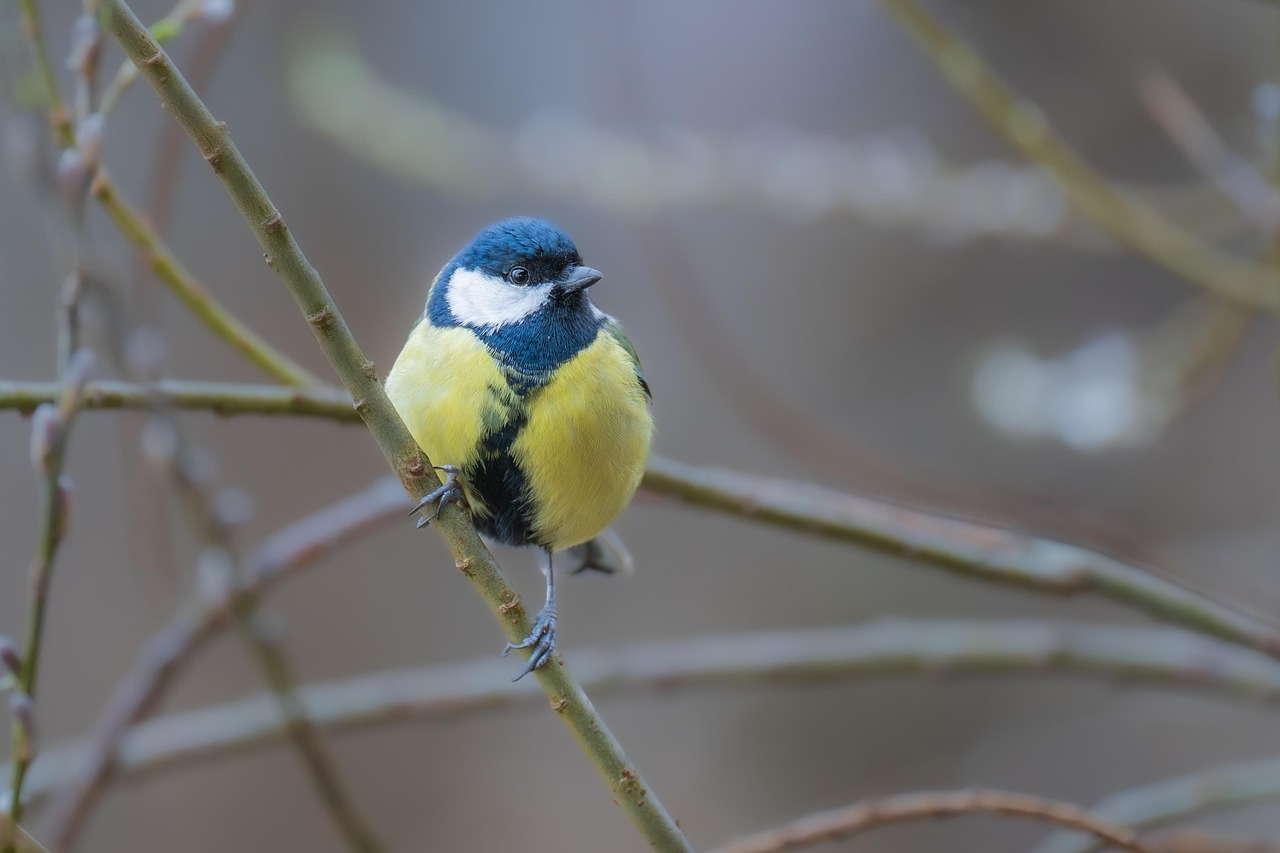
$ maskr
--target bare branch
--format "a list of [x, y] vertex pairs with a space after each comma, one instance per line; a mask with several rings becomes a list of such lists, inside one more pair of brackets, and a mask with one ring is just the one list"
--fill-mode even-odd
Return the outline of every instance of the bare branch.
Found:
[[[1210, 691], [1280, 706], [1280, 664], [1264, 656], [1173, 629], [1118, 628], [1091, 624], [1057, 624], [1026, 620], [879, 620], [862, 626], [705, 637], [683, 641], [643, 643], [613, 650], [578, 650], [573, 657], [584, 686], [604, 695], [744, 686], [809, 684], [906, 675], [1075, 675], [1139, 685]], [[280, 714], [268, 696], [254, 696], [236, 702], [163, 717], [125, 730], [124, 725], [96, 734], [88, 744], [66, 744], [46, 750], [32, 774], [32, 798], [77, 776], [86, 765], [116, 768], [127, 779], [264, 747], [286, 737]], [[300, 692], [316, 724], [334, 733], [415, 720], [439, 720], [505, 708], [540, 704], [540, 694], [525, 683], [512, 683], [502, 662], [487, 658], [471, 663], [384, 672], [302, 687]], [[181, 660], [189, 660], [195, 649], [225, 625], [225, 616], [195, 643], [183, 638], [154, 641], [148, 648], [186, 650]], [[1271, 761], [1249, 790], [1280, 794], [1280, 761]], [[109, 778], [100, 777], [88, 793], [86, 803], [100, 794]], [[1142, 823], [1134, 816], [1110, 814], [1119, 823]], [[1214, 784], [1187, 788], [1194, 792], [1214, 791]], [[70, 790], [82, 789], [85, 779], [81, 774]], [[143, 695], [140, 687], [124, 695]]]
[[[804, 483], [699, 468], [652, 455], [642, 486], [652, 492], [671, 495], [685, 502], [803, 534], [849, 542], [979, 580], [1056, 595], [1096, 595], [1139, 610], [1159, 619], [1280, 657], [1280, 629], [1269, 622], [1190, 589], [1149, 569], [1084, 548], [993, 525], [911, 508], [860, 495], [839, 492]], [[279, 389], [228, 384], [171, 382], [158, 385], [172, 405], [233, 413], [302, 414], [347, 421], [357, 418], [332, 389]], [[122, 383], [95, 383], [86, 390], [87, 407], [141, 407], [146, 401], [140, 388]], [[51, 386], [35, 383], [0, 383], [0, 407], [28, 409], [53, 392]]]
[[[233, 615], [225, 602], [196, 593], [144, 647], [132, 670], [121, 680], [95, 726], [83, 760], [75, 762], [66, 778], [60, 779], [50, 811], [50, 823], [55, 826], [75, 826], [83, 823], [115, 774], [119, 743], [129, 728], [153, 712], [179, 674], [207, 644], [230, 624]], [[279, 530], [250, 555], [245, 562], [243, 583], [233, 592], [250, 607], [275, 585], [342, 546], [395, 518], [402, 518], [408, 502], [396, 479], [388, 476], [368, 488]], [[43, 761], [36, 770], [43, 771]]]
[[[388, 462], [412, 497], [419, 498], [439, 484], [437, 477], [385, 394], [376, 370], [358, 346], [316, 270], [305, 257], [283, 219], [232, 140], [224, 123], [218, 122], [123, 0], [104, 0], [101, 4], [109, 30], [201, 151], [264, 250], [268, 263], [278, 272], [306, 318], [326, 356], [341, 378]], [[554, 708], [596, 766], [620, 806], [652, 846], [675, 851], [692, 849], [653, 791], [623, 753], [622, 748], [561, 662], [554, 659], [536, 672]], [[527, 634], [529, 622], [518, 595], [507, 583], [464, 512], [443, 512], [436, 525], [452, 549], [456, 564], [472, 582], [513, 642]]]
[[1073, 805], [1018, 793], [979, 789], [969, 790], [913, 793], [867, 800], [839, 809], [807, 815], [792, 823], [731, 842], [715, 849], [712, 853], [778, 853], [810, 846], [827, 841], [846, 838], [893, 823], [984, 813], [1025, 818], [1069, 827], [1090, 833], [1110, 845], [1134, 853], [1148, 853], [1133, 832]]
[[1030, 160], [1050, 172], [1068, 198], [1113, 237], [1154, 262], [1221, 297], [1248, 307], [1280, 310], [1280, 289], [1274, 288], [1274, 271], [1220, 252], [1188, 230], [1171, 222], [1150, 206], [1113, 188], [1110, 183], [1087, 164], [1056, 132], [1041, 110], [1034, 104], [1020, 98], [967, 44], [955, 36], [914, 0], [879, 0], [881, 7], [928, 58], [933, 61], [942, 77], [966, 98], [1006, 141]]
[[[350, 422], [360, 422], [360, 415], [352, 408], [350, 396], [342, 390], [330, 387], [299, 389], [247, 384], [161, 380], [146, 387], [129, 382], [109, 381], [90, 382], [85, 387], [81, 406], [87, 409], [113, 409], [148, 410], [157, 397], [166, 407], [205, 410], [224, 415], [250, 414], [311, 416]], [[57, 400], [58, 383], [9, 381], [0, 379], [0, 409], [14, 409], [28, 414], [42, 403]]]
[[[1091, 810], [1106, 819], [1135, 828], [1151, 828], [1176, 822], [1208, 811], [1237, 806], [1280, 797], [1280, 759], [1271, 758], [1223, 765], [1112, 794], [1099, 801]], [[1074, 833], [1054, 833], [1034, 849], [1033, 853], [1088, 853], [1098, 849], [1092, 838]]]

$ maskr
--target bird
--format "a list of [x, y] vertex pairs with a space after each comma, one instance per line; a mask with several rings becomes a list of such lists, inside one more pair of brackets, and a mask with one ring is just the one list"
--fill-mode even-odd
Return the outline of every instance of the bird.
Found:
[[564, 231], [542, 218], [518, 217], [496, 222], [480, 232], [446, 264], [432, 282], [424, 309], [385, 381], [387, 394], [421, 449], [446, 478], [414, 507], [420, 528], [434, 520], [445, 505], [456, 502], [466, 507], [479, 534], [490, 542], [539, 548], [547, 596], [528, 636], [502, 650], [530, 649], [530, 658], [514, 681], [546, 664], [555, 650], [557, 629], [555, 554], [567, 551], [579, 555], [578, 572], [588, 567], [605, 571], [631, 563], [609, 526], [630, 502], [642, 478], [653, 435], [652, 394], [635, 350], [615, 319], [594, 306], [588, 292], [604, 275], [584, 262], [576, 246]]

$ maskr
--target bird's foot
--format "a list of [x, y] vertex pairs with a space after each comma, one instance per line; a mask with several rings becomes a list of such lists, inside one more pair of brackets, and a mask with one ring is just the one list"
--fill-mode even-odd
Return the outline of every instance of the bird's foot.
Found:
[[459, 478], [461, 471], [458, 467], [450, 465], [434, 466], [434, 468], [445, 473], [445, 479], [441, 486], [424, 496], [409, 513], [410, 517], [435, 504], [435, 511], [429, 516], [421, 515], [415, 527], [420, 528], [427, 526], [438, 517], [442, 509], [450, 503], [458, 503], [465, 506], [466, 501]]
[[526, 675], [544, 665], [550, 658], [555, 648], [557, 620], [556, 610], [553, 605], [540, 611], [528, 636], [518, 643], [508, 643], [501, 654], [505, 656], [514, 649], [532, 649], [527, 665], [512, 681], [518, 681]]

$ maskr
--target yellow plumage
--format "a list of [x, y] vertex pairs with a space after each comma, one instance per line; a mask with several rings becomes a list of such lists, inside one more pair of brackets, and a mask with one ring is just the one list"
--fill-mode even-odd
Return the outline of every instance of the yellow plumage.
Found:
[[502, 364], [473, 332], [463, 327], [437, 327], [424, 319], [414, 330], [387, 378], [387, 392], [413, 436], [435, 465], [452, 464], [465, 471], [461, 482], [473, 513], [482, 518], [492, 513], [467, 484], [465, 473], [485, 453], [485, 439], [515, 419], [525, 419], [511, 447], [512, 456], [524, 473], [529, 491], [529, 518], [536, 542], [556, 552], [595, 538], [626, 507], [641, 480], [653, 430], [646, 396], [637, 379], [635, 362], [619, 341], [604, 327], [590, 344], [557, 368], [544, 384], [521, 395], [512, 388]]
[[441, 270], [430, 290], [423, 316], [414, 327], [386, 382], [387, 393], [416, 440], [436, 466], [447, 466], [445, 483], [418, 502], [419, 527], [431, 522], [425, 511], [465, 498], [477, 531], [493, 540], [516, 546], [538, 546], [545, 552], [546, 602], [523, 641], [508, 644], [505, 651], [530, 649], [530, 658], [518, 678], [548, 663], [556, 646], [557, 616], [554, 553], [581, 545], [578, 568], [614, 572], [630, 563], [613, 538], [600, 536], [631, 499], [641, 480], [653, 431], [648, 405], [649, 389], [633, 349], [614, 320], [594, 306], [586, 291], [604, 277], [585, 263], [567, 234], [544, 220], [520, 216], [496, 223], [481, 232]]

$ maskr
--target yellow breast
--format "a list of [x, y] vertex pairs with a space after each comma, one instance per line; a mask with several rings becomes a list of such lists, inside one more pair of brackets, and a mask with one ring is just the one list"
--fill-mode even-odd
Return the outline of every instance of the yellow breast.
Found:
[[415, 329], [387, 379], [387, 392], [412, 434], [434, 464], [452, 464], [464, 469], [463, 483], [474, 512], [486, 517], [496, 509], [479, 503], [466, 484], [466, 470], [481, 461], [485, 439], [516, 418], [525, 421], [510, 449], [512, 458], [523, 472], [528, 490], [527, 511], [534, 541], [558, 551], [592, 539], [611, 523], [632, 498], [642, 476], [652, 436], [652, 418], [629, 356], [612, 335], [602, 332], [594, 342], [556, 369], [547, 382], [521, 396], [512, 390], [499, 363], [480, 340], [467, 329], [435, 327], [424, 321]]
[[631, 500], [643, 474], [654, 429], [646, 400], [630, 358], [613, 336], [603, 331], [591, 345], [558, 368], [546, 385], [530, 394], [525, 403], [526, 424], [513, 445], [514, 456], [527, 476], [534, 507], [533, 530], [555, 551], [590, 540], [604, 530]]

